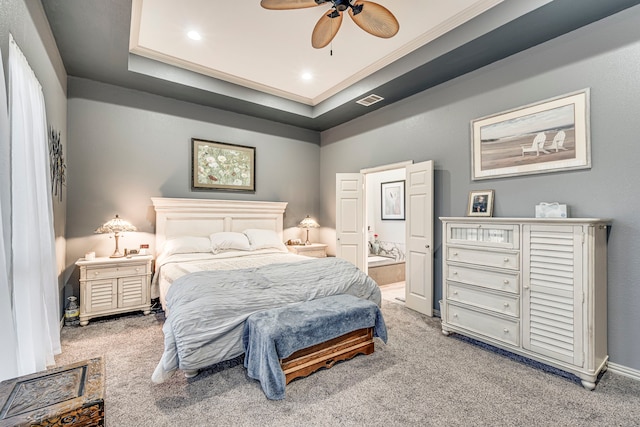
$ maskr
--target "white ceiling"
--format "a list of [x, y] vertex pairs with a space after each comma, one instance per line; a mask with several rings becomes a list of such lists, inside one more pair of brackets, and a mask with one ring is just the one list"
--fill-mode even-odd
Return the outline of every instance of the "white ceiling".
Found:
[[[346, 15], [333, 43], [323, 49], [311, 48], [311, 33], [318, 19], [331, 8], [326, 4], [311, 8], [292, 10], [265, 10], [260, 5], [260, 0], [237, 0], [230, 2], [203, 0], [132, 0], [130, 52], [254, 89], [309, 105], [316, 105], [369, 75], [502, 2], [502, 0], [375, 0], [392, 12], [401, 24], [398, 34], [389, 39], [382, 39], [368, 34], [362, 30]], [[202, 34], [202, 40], [196, 42], [185, 35], [189, 30], [195, 30]], [[313, 78], [308, 82], [301, 78], [302, 72], [310, 72]]]

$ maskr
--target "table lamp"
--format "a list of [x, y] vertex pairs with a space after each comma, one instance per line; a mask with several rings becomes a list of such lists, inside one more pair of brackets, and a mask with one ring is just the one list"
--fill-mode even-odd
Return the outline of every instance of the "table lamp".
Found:
[[298, 227], [301, 228], [305, 228], [306, 230], [306, 240], [305, 245], [310, 245], [311, 243], [309, 240], [309, 229], [312, 228], [317, 228], [321, 226], [312, 218], [310, 218], [308, 214], [299, 224]]
[[116, 214], [114, 218], [105, 223], [97, 229], [96, 228], [95, 233], [103, 234], [104, 233], [114, 233], [115, 241], [115, 249], [114, 253], [109, 258], [117, 258], [125, 256], [119, 250], [119, 241], [120, 233], [128, 231], [137, 231], [136, 227], [126, 221], [122, 219]]

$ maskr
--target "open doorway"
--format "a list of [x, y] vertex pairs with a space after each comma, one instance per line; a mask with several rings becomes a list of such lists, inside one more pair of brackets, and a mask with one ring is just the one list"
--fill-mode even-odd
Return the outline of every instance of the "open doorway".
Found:
[[405, 168], [405, 201], [404, 205], [406, 234], [405, 269], [405, 302], [407, 307], [428, 316], [433, 316], [433, 161], [425, 161], [420, 163], [406, 162], [364, 170], [359, 173], [336, 173], [336, 256], [349, 261], [364, 271], [368, 271], [368, 259], [369, 245], [367, 229], [367, 217], [365, 185], [367, 175], [388, 170]]
[[366, 171], [365, 176], [365, 201], [367, 240], [367, 272], [379, 285], [384, 299], [394, 302], [405, 303], [405, 269], [406, 235], [405, 193], [406, 168], [404, 166], [380, 171]]

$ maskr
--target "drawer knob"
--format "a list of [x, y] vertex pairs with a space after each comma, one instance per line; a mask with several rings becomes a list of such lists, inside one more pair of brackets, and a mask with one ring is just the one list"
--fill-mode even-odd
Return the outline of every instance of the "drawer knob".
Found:
[[504, 258], [504, 262], [507, 263], [505, 262], [509, 262], [509, 258]]
[[523, 287], [525, 290], [529, 289], [529, 286], [528, 285], [524, 285]]
[[136, 272], [139, 272], [140, 270], [139, 266], [137, 269], [136, 267]]
[[454, 291], [453, 294], [454, 295], [458, 295], [458, 291]]
[[509, 329], [505, 328], [504, 327], [503, 331], [505, 334], [509, 333]]
[[454, 319], [455, 318], [458, 318], [458, 314], [453, 314]]
[[507, 284], [509, 284], [509, 280], [508, 279], [504, 279], [503, 283], [506, 285]]
[[458, 256], [458, 253], [457, 252], [453, 252], [453, 256]]
[[511, 305], [507, 302], [506, 302], [503, 304], [505, 308], [509, 307]]
[[99, 273], [100, 272], [96, 271], [95, 270], [94, 275], [98, 276], [96, 275], [99, 275]]
[[458, 273], [457, 271], [453, 271], [453, 273], [452, 273], [454, 276], [459, 274]]

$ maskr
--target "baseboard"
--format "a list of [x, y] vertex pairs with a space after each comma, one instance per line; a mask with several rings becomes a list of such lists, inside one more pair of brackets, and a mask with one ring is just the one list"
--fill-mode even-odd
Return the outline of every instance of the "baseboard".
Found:
[[640, 381], [640, 370], [633, 369], [625, 366], [609, 362], [608, 365], [608, 370], [613, 373], [621, 375]]

